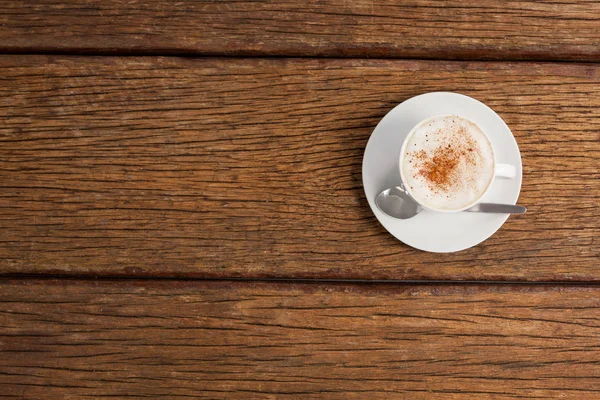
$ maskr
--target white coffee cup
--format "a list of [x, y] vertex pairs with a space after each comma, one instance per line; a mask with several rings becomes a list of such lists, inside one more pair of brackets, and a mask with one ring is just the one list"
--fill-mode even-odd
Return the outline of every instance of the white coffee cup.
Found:
[[[495, 177], [499, 177], [513, 179], [516, 175], [516, 169], [513, 165], [497, 163], [495, 159], [495, 152], [491, 141], [483, 129], [475, 122], [467, 118], [458, 115], [444, 114], [430, 117], [423, 120], [417, 124], [410, 130], [401, 147], [399, 158], [399, 171], [406, 190], [409, 195], [424, 208], [432, 211], [445, 212], [458, 212], [463, 211], [479, 203], [489, 190]], [[407, 146], [415, 132], [424, 125], [436, 119], [444, 118], [445, 117], [453, 117], [467, 121], [475, 125], [487, 140], [491, 150], [493, 167], [493, 172], [484, 190], [470, 203], [455, 209], [437, 208], [433, 207], [429, 204], [424, 204], [418, 200], [418, 196], [415, 196], [412, 188], [408, 185], [403, 166], [406, 162]]]

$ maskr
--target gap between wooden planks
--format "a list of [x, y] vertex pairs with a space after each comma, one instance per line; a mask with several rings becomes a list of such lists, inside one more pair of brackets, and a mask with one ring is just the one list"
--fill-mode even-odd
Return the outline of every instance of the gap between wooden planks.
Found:
[[395, 58], [486, 59], [600, 60], [599, 2], [586, 0], [497, 2], [490, 0], [457, 2], [426, 0], [393, 1], [389, 0], [328, 0], [316, 2], [285, 1], [177, 1], [148, 0], [144, 1], [92, 0], [80, 2], [54, 0], [22, 1], [2, 1], [0, 8], [0, 52], [52, 52], [126, 54], [176, 54], [199, 55], [365, 57]]
[[0, 280], [0, 384], [3, 398], [211, 398], [319, 398], [342, 399], [375, 398], [449, 399], [598, 398], [600, 366], [599, 287], [506, 285], [409, 285], [289, 284], [226, 282], [27, 280]]
[[[594, 64], [459, 62], [360, 60], [263, 60], [25, 56], [2, 56], [0, 60], [2, 79], [0, 98], [0, 274], [56, 274], [60, 275], [255, 278], [382, 279], [596, 281], [600, 275], [599, 251], [600, 68]], [[457, 91], [473, 96], [494, 108], [512, 128], [523, 154], [524, 178], [520, 202], [530, 209], [524, 217], [510, 219], [492, 238], [470, 250], [444, 256], [416, 251], [393, 239], [375, 220], [363, 195], [360, 170], [364, 147], [374, 126], [393, 106], [414, 95], [435, 90]]]

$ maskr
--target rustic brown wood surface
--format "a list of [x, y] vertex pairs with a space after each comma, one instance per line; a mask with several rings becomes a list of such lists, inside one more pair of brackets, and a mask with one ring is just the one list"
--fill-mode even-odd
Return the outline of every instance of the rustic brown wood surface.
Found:
[[[579, 64], [353, 60], [257, 60], [153, 58], [107, 58], [36, 56], [0, 56], [2, 76], [0, 99], [0, 274], [35, 274], [230, 277], [504, 280], [600, 280], [600, 179], [600, 66]], [[521, 148], [524, 166], [524, 183], [519, 202], [530, 209], [524, 217], [511, 217], [501, 230], [483, 244], [456, 254], [438, 255], [416, 251], [395, 240], [375, 221], [362, 191], [361, 166], [364, 147], [375, 125], [393, 106], [414, 95], [435, 90], [457, 91], [476, 97], [494, 108], [512, 129]]]
[[43, 281], [7, 282], [0, 284], [0, 386], [3, 398], [35, 399], [132, 398], [321, 398], [344, 399], [374, 398], [449, 399], [497, 399], [598, 398], [600, 390], [600, 287], [502, 286], [439, 286], [264, 284], [204, 282], [86, 282], [66, 280], [53, 282]]
[[[0, 53], [64, 53], [66, 55], [0, 55], [0, 276], [21, 276], [0, 281], [0, 399], [220, 398], [445, 399], [600, 398], [600, 285], [600, 231], [600, 64], [509, 62], [515, 60], [600, 61], [600, 2], [585, 0], [439, 2], [431, 0], [388, 1], [194, 1], [48, 0], [19, 2], [11, 0], [0, 3]], [[415, 251], [392, 238], [375, 220], [363, 195], [361, 173], [362, 152], [375, 125], [393, 106], [419, 93], [444, 90], [469, 94], [494, 108], [513, 130], [523, 155], [524, 183], [519, 202], [530, 209], [527, 215], [511, 219], [485, 243], [457, 254], [439, 255]], [[582, 285], [480, 284], [395, 284], [164, 280], [69, 279], [86, 276], [115, 277], [383, 279], [414, 280], [496, 280], [588, 282]], [[156, 55], [290, 56], [295, 58], [165, 58]], [[505, 62], [395, 60], [391, 58], [498, 60]], [[65, 279], [39, 279], [39, 275], [61, 276]], [[105, 55], [101, 57], [75, 57], [71, 54]]]
[[50, 0], [22, 1], [8, 0], [0, 4], [0, 51], [23, 52], [86, 52], [154, 54], [159, 53], [230, 55], [263, 55], [446, 58], [600, 60], [600, 3], [594, 0], [534, 1], [517, 1], [501, 2], [489, 0], [450, 1], [422, 0], [397, 1], [387, 0], [329, 0], [314, 2], [290, 1], [174, 1], [153, 0], [139, 1], [101, 0], [71, 1]]

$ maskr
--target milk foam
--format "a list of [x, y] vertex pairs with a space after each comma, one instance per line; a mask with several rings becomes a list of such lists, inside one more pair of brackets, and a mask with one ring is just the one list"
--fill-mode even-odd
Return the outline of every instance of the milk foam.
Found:
[[408, 140], [401, 156], [403, 179], [411, 194], [420, 204], [433, 209], [449, 211], [462, 209], [477, 201], [487, 190], [494, 178], [494, 154], [488, 138], [478, 126], [471, 121], [461, 117], [450, 115], [435, 117], [426, 121], [417, 128]]

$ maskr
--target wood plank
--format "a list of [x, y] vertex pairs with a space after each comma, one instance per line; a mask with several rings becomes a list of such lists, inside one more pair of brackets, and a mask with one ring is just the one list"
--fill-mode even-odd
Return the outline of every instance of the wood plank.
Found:
[[401, 2], [389, 0], [327, 0], [315, 2], [287, 1], [183, 1], [173, 2], [158, 0], [135, 1], [103, 0], [70, 1], [56, 0], [18, 1], [7, 0], [0, 7], [0, 52], [59, 52], [129, 54], [250, 55], [291, 56], [496, 59], [600, 60], [600, 31], [598, 27], [600, 4], [594, 0], [571, 0], [517, 1], [499, 2], [491, 0], [443, 2], [432, 0], [410, 0]]
[[3, 397], [8, 398], [241, 398], [326, 398], [497, 399], [598, 398], [600, 372], [599, 287], [510, 286], [440, 286], [271, 284], [216, 282], [108, 282], [62, 281], [2, 282], [0, 305], [0, 377]]
[[[580, 64], [347, 60], [243, 60], [155, 58], [82, 58], [39, 56], [0, 56], [3, 82], [0, 93], [0, 272], [4, 274], [37, 274], [279, 278], [574, 280], [597, 281], [600, 276], [599, 224], [600, 190], [600, 66]], [[523, 154], [524, 180], [520, 202], [531, 210], [525, 217], [512, 217], [496, 235], [474, 249], [442, 256], [416, 251], [396, 241], [375, 220], [364, 197], [361, 180], [362, 154], [370, 133], [383, 115], [398, 103], [417, 94], [437, 90], [458, 91], [478, 98], [497, 110], [514, 132]]]

